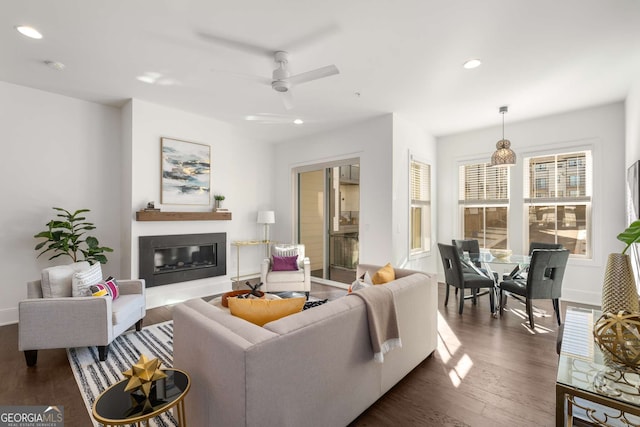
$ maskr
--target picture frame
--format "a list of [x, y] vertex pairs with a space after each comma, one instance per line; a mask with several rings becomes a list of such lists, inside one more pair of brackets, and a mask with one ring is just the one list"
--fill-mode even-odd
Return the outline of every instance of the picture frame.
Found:
[[210, 205], [211, 149], [210, 145], [174, 139], [166, 137], [161, 137], [161, 203], [177, 205], [199, 205], [206, 206]]

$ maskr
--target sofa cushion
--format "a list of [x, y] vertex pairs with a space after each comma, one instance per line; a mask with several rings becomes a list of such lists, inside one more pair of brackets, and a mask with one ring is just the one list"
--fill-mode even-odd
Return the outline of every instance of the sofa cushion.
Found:
[[88, 270], [75, 273], [72, 277], [72, 297], [82, 297], [91, 295], [90, 286], [100, 283], [102, 280], [102, 272], [100, 263], [95, 263]]
[[145, 299], [143, 295], [139, 294], [129, 294], [125, 295], [121, 295], [117, 300], [112, 302], [112, 321], [113, 325], [117, 325], [131, 316], [132, 313], [143, 312], [145, 308]]
[[45, 298], [72, 297], [72, 278], [75, 273], [88, 270], [90, 266], [88, 262], [84, 261], [76, 263], [51, 267], [43, 269], [41, 275], [41, 280], [42, 296]]
[[268, 282], [281, 283], [293, 282], [296, 283], [303, 282], [305, 279], [303, 270], [296, 271], [272, 271], [268, 273]]
[[297, 255], [293, 256], [278, 256], [274, 255], [273, 260], [272, 271], [297, 271], [298, 269], [297, 259], [298, 257]]
[[267, 323], [295, 313], [302, 311], [306, 298], [302, 297], [300, 298], [288, 298], [277, 300], [255, 299], [247, 299], [229, 298], [228, 303], [231, 314], [241, 318], [257, 325], [262, 326]]
[[384, 284], [395, 280], [395, 273], [393, 267], [389, 262], [384, 267], [380, 268], [372, 277], [372, 281], [374, 285]]

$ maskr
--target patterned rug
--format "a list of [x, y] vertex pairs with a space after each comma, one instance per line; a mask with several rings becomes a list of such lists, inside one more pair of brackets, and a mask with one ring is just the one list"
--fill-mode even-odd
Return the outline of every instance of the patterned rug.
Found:
[[[118, 337], [110, 344], [108, 356], [105, 362], [99, 361], [96, 347], [67, 348], [68, 359], [88, 411], [91, 417], [93, 403], [103, 390], [125, 378], [121, 373], [137, 362], [141, 354], [151, 358], [157, 357], [162, 363], [161, 368], [171, 368], [173, 361], [173, 321], [166, 322], [146, 327], [140, 332], [133, 331], [124, 333]], [[150, 420], [149, 426], [157, 426], [161, 427], [178, 426], [178, 422], [170, 412]], [[94, 421], [94, 426], [100, 426], [100, 424]]]

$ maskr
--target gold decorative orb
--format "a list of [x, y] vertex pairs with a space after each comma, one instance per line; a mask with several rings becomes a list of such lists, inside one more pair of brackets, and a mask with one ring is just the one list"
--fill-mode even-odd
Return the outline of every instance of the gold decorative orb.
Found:
[[140, 389], [146, 397], [149, 397], [152, 385], [158, 379], [166, 378], [167, 376], [160, 368], [161, 363], [158, 358], [156, 358], [149, 360], [145, 355], [141, 355], [137, 363], [133, 365], [129, 370], [123, 372], [123, 375], [129, 379], [124, 391], [134, 390], [133, 391]]
[[604, 313], [595, 323], [593, 332], [595, 341], [601, 349], [612, 356], [612, 360], [633, 369], [640, 368], [640, 313], [630, 313], [626, 311], [621, 311], [616, 314], [612, 313]]

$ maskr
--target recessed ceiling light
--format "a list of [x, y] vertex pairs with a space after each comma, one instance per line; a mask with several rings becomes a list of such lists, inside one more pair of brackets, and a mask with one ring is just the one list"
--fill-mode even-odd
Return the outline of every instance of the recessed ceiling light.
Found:
[[463, 64], [463, 67], [466, 69], [473, 69], [478, 67], [483, 63], [478, 59], [472, 59], [467, 61]]
[[37, 39], [42, 39], [42, 35], [39, 31], [32, 27], [28, 26], [15, 26], [16, 30], [25, 36], [30, 38]]
[[303, 124], [304, 122], [303, 120], [299, 119], [295, 119], [293, 122], [294, 124], [299, 125]]
[[64, 70], [66, 66], [63, 63], [55, 61], [54, 61], [47, 60], [43, 62], [49, 67], [55, 70], [60, 71]]

